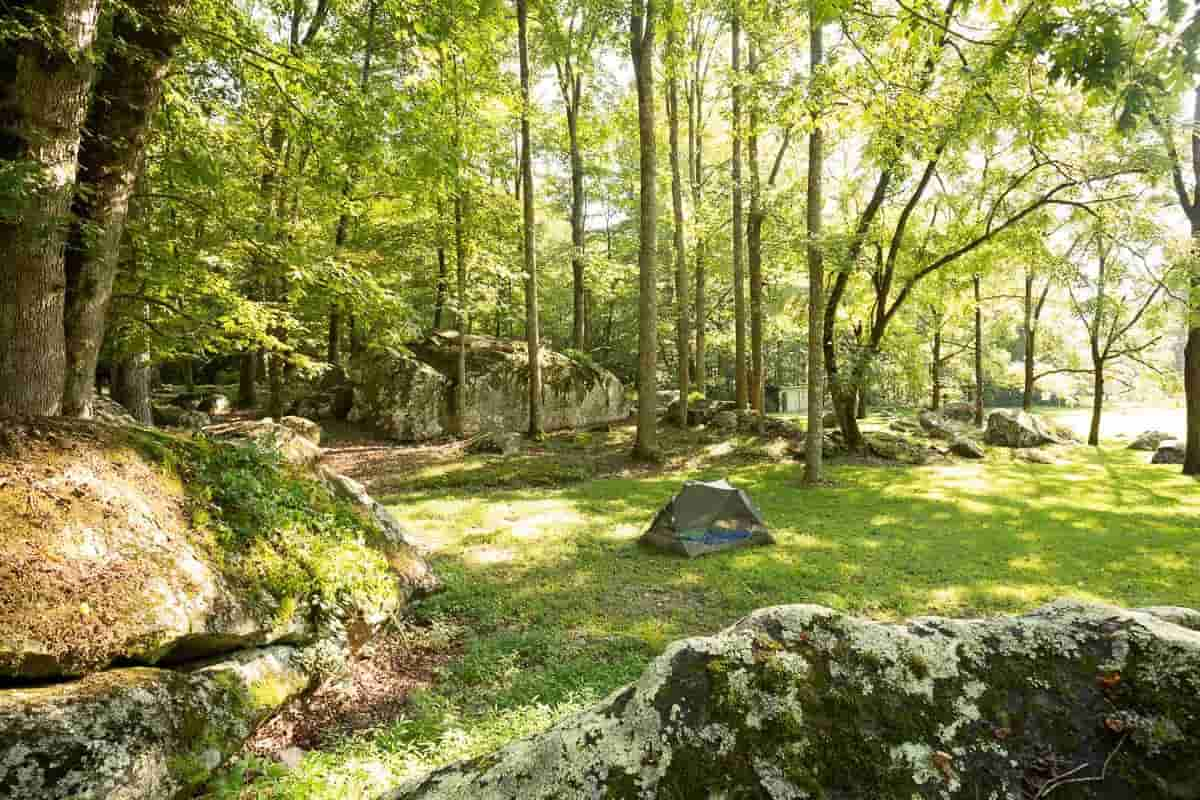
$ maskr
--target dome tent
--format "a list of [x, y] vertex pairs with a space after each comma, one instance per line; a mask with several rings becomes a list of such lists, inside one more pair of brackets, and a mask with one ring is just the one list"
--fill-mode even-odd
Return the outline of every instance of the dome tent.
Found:
[[649, 529], [640, 539], [644, 544], [685, 555], [690, 558], [722, 550], [775, 543], [760, 512], [746, 493], [723, 480], [711, 482], [688, 481], [674, 498], [658, 513]]

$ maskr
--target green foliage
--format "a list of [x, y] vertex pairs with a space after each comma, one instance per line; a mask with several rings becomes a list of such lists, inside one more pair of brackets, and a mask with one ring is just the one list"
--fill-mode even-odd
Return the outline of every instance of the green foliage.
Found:
[[373, 609], [396, 594], [395, 580], [383, 554], [372, 545], [380, 544], [380, 533], [348, 503], [335, 497], [324, 485], [295, 473], [274, 450], [255, 443], [238, 446], [201, 441], [174, 462], [193, 500], [193, 523], [211, 532], [218, 560], [235, 576], [264, 585], [276, 599], [280, 616], [291, 616], [298, 601], [310, 603], [330, 623], [348, 609]]

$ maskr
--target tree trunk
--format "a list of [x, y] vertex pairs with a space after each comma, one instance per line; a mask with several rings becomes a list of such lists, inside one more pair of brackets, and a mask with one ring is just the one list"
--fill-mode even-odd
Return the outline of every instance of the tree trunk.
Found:
[[[368, 24], [364, 44], [363, 64], [360, 74], [360, 89], [364, 96], [368, 94], [375, 40], [374, 32], [377, 13], [377, 0], [368, 0]], [[341, 333], [342, 309], [336, 298], [330, 309], [327, 361], [336, 366], [341, 362]], [[339, 214], [335, 230], [335, 255], [343, 248], [347, 239], [350, 221], [349, 209], [345, 205]], [[343, 184], [342, 199], [344, 204], [349, 202], [357, 179], [358, 163], [352, 163]], [[357, 147], [357, 142], [351, 138], [351, 148]]]
[[1024, 381], [1022, 400], [1022, 409], [1028, 412], [1032, 409], [1035, 368], [1035, 363], [1033, 319], [1033, 275], [1030, 271], [1025, 274], [1024, 307]]
[[974, 330], [975, 342], [974, 352], [975, 360], [975, 373], [974, 422], [977, 427], [982, 427], [984, 422], [983, 415], [984, 410], [983, 399], [984, 384], [983, 367], [982, 315], [981, 280], [979, 274], [974, 274], [973, 281], [975, 308]]
[[432, 325], [433, 330], [441, 330], [443, 323], [443, 316], [448, 285], [448, 272], [445, 247], [440, 245], [437, 249], [438, 273], [434, 306], [434, 313]]
[[1188, 333], [1185, 354], [1184, 379], [1187, 412], [1185, 462], [1183, 466], [1183, 473], [1189, 475], [1200, 475], [1200, 265], [1194, 260], [1200, 253], [1200, 216], [1192, 221], [1193, 261], [1191, 268], [1187, 320]]
[[573, 308], [572, 347], [577, 350], [583, 350], [586, 346], [585, 321], [586, 317], [585, 296], [586, 288], [584, 268], [585, 236], [584, 203], [584, 168], [578, 133], [579, 96], [578, 82], [572, 88], [574, 99], [568, 105], [568, 126], [571, 172], [571, 220], [572, 242]]
[[656, 422], [657, 360], [657, 301], [656, 258], [657, 216], [656, 191], [657, 170], [655, 140], [654, 79], [654, 38], [656, 19], [654, 0], [632, 0], [631, 33], [631, 48], [638, 100], [640, 172], [639, 246], [639, 348], [637, 433], [634, 454], [638, 458], [654, 459], [658, 457]]
[[[757, 127], [759, 123], [757, 97], [753, 97], [749, 115], [750, 134], [747, 139], [750, 174], [750, 205], [747, 230], [750, 308], [750, 378], [748, 385], [751, 406], [761, 418], [765, 413], [765, 365], [763, 349], [763, 322], [762, 231], [765, 215], [762, 203], [762, 189], [760, 176]], [[757, 46], [752, 35], [749, 39], [748, 71], [752, 77], [758, 68], [758, 55]]]
[[942, 361], [941, 355], [942, 343], [941, 327], [935, 328], [932, 349], [932, 362], [931, 367], [932, 387], [931, 408], [934, 412], [941, 408], [942, 382], [942, 375], [941, 371]]
[[685, 249], [684, 210], [679, 140], [679, 101], [678, 78], [676, 72], [678, 61], [678, 36], [676, 20], [670, 17], [668, 29], [667, 47], [672, 63], [669, 67], [667, 100], [669, 123], [674, 246], [677, 323], [677, 370], [679, 397], [678, 425], [682, 428], [687, 428], [690, 385], [689, 365], [690, 349], [688, 266]]
[[1098, 446], [1101, 417], [1104, 401], [1104, 388], [1105, 384], [1104, 373], [1104, 363], [1102, 359], [1094, 363], [1094, 392], [1093, 407], [1088, 440], [1088, 444], [1092, 446]]
[[732, 23], [731, 40], [731, 59], [733, 87], [731, 93], [732, 115], [732, 151], [731, 166], [732, 188], [732, 212], [733, 284], [735, 315], [735, 396], [737, 410], [746, 409], [749, 399], [746, 369], [746, 317], [745, 282], [743, 258], [744, 248], [744, 229], [742, 192], [740, 51], [741, 29], [741, 12], [739, 0], [735, 0]]
[[[92, 56], [100, 15], [99, 0], [64, 0], [43, 4], [48, 31], [38, 31], [28, 40], [6, 46], [0, 57], [0, 160], [29, 170], [27, 174], [13, 173], [8, 177], [23, 179], [27, 184], [10, 199], [15, 204], [0, 219], [0, 293], [0, 414], [55, 415], [61, 411], [66, 367], [64, 312], [66, 279], [63, 253], [77, 174], [81, 129], [86, 117], [93, 73]], [[0, 25], [27, 21], [13, 10], [1, 10]]]
[[[703, 73], [701, 65], [701, 55], [698, 42], [692, 56], [692, 81], [688, 94], [688, 135], [689, 151], [688, 168], [692, 202], [693, 216], [699, 216], [703, 200]], [[694, 383], [700, 394], [706, 394], [707, 373], [706, 364], [706, 335], [707, 314], [704, 232], [698, 224], [694, 231], [695, 287], [694, 308], [695, 324]]]
[[285, 359], [281, 350], [272, 351], [268, 366], [269, 386], [269, 391], [267, 415], [277, 420], [284, 415], [284, 413]]
[[[823, 218], [823, 167], [824, 159], [823, 132], [819, 119], [814, 119], [809, 138], [807, 189], [806, 199], [807, 259], [809, 290], [808, 305], [806, 458], [804, 479], [807, 484], [816, 484], [824, 479], [823, 465], [824, 372], [822, 338], [824, 327], [824, 265], [821, 238]], [[814, 76], [823, 64], [823, 29], [818, 15], [816, 0], [809, 0], [810, 26], [810, 59]]]
[[341, 312], [335, 301], [330, 310], [329, 317], [327, 351], [327, 359], [330, 364], [339, 365], [341, 360]]
[[468, 332], [469, 322], [467, 311], [467, 276], [463, 200], [461, 193], [455, 196], [454, 207], [455, 245], [458, 313], [456, 315], [456, 325], [459, 334], [456, 361], [454, 392], [454, 407], [451, 421], [453, 428], [452, 433], [461, 437], [465, 432], [465, 409], [467, 374], [466, 367], [466, 337]]
[[539, 440], [543, 435], [538, 293], [534, 231], [535, 222], [530, 121], [530, 74], [528, 50], [527, 0], [516, 0], [518, 17], [518, 37], [521, 92], [522, 205], [523, 209], [523, 248], [525, 277], [527, 350], [529, 362], [528, 388], [529, 394], [529, 437]]
[[255, 351], [244, 351], [240, 358], [240, 367], [238, 397], [237, 402], [238, 407], [244, 409], [256, 407], [258, 403], [257, 383], [259, 368], [259, 354]]
[[142, 351], [128, 357], [117, 365], [113, 389], [113, 397], [121, 405], [142, 425], [151, 426], [153, 422], [152, 408], [150, 403], [151, 389], [151, 362], [149, 352]]
[[158, 105], [168, 62], [182, 35], [173, 21], [187, 5], [187, 0], [141, 0], [131, 5], [141, 18], [136, 22], [123, 12], [113, 22], [112, 36], [124, 45], [111, 47], [101, 68], [90, 113], [80, 148], [78, 184], [86, 189], [77, 193], [73, 207], [74, 221], [65, 256], [66, 285], [64, 319], [66, 365], [62, 414], [90, 418], [95, 376], [125, 223], [142, 162], [150, 121]]

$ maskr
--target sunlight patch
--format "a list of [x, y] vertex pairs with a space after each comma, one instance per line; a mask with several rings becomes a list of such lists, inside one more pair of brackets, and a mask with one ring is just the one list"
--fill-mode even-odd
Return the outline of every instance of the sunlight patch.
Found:
[[516, 558], [516, 553], [511, 549], [486, 545], [469, 548], [465, 551], [463, 557], [464, 562], [471, 566], [487, 566], [511, 562]]

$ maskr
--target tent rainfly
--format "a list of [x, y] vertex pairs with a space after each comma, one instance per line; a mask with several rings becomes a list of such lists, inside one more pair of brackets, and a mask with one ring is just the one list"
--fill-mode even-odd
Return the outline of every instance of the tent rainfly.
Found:
[[659, 512], [649, 529], [640, 539], [644, 544], [685, 555], [690, 558], [722, 550], [775, 543], [760, 512], [745, 492], [722, 480], [713, 482], [686, 482], [680, 492]]

